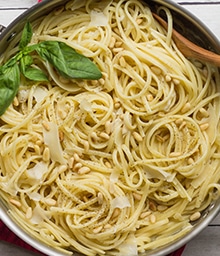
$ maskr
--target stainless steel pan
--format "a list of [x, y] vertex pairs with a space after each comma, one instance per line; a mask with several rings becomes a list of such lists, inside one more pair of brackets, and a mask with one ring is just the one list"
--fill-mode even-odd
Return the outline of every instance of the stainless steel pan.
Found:
[[[152, 10], [155, 11], [162, 5], [168, 7], [172, 12], [174, 19], [174, 28], [177, 30], [188, 38], [204, 48], [211, 50], [217, 53], [220, 53], [220, 44], [217, 39], [203, 23], [179, 5], [169, 0], [146, 0], [147, 4], [151, 6]], [[16, 37], [22, 30], [27, 20], [31, 22], [50, 12], [54, 8], [64, 4], [69, 0], [46, 0], [29, 9], [12, 22], [3, 32], [0, 36], [0, 57], [4, 52], [10, 42], [16, 44]], [[195, 222], [192, 231], [180, 239], [160, 248], [141, 254], [143, 256], [159, 256], [166, 255], [174, 251], [188, 242], [205, 228], [214, 218], [220, 210], [220, 199], [217, 201], [212, 203], [203, 213], [199, 221]], [[60, 256], [64, 254], [44, 244], [31, 236], [19, 227], [19, 223], [10, 217], [10, 206], [0, 198], [0, 217], [9, 228], [23, 240], [35, 248], [47, 255], [54, 256]], [[74, 256], [79, 256], [80, 254], [72, 252]]]

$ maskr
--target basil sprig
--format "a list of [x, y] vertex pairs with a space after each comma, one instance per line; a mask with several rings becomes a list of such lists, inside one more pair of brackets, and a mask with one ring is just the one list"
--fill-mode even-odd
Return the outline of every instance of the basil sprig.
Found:
[[21, 74], [28, 79], [34, 81], [48, 81], [47, 75], [39, 68], [37, 68], [33, 65], [33, 58], [30, 54], [35, 51], [43, 60], [49, 62], [57, 71], [60, 75], [68, 79], [77, 79], [96, 80], [101, 78], [102, 74], [96, 65], [88, 58], [77, 52], [73, 48], [62, 42], [56, 41], [43, 41], [37, 44], [29, 45], [33, 34], [32, 28], [29, 22], [27, 22], [22, 33], [21, 39], [18, 46], [19, 50], [17, 54], [10, 59], [0, 67], [0, 115], [3, 114], [12, 102], [18, 91]]

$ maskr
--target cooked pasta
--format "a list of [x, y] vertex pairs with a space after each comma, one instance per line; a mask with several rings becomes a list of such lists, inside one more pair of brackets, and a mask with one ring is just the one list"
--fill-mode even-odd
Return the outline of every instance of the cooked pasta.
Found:
[[[150, 8], [143, 2], [136, 0], [91, 1], [73, 0], [33, 23], [34, 33], [31, 44], [46, 40], [55, 40], [64, 42], [89, 58], [98, 66], [102, 73], [102, 78], [94, 81], [64, 79], [50, 65], [33, 55], [35, 66], [39, 66], [47, 72], [51, 82], [31, 82], [23, 78], [18, 93], [13, 102], [0, 119], [0, 196], [8, 203], [11, 215], [28, 233], [52, 247], [68, 254], [77, 251], [85, 255], [133, 255], [160, 247], [174, 241], [190, 231], [193, 222], [201, 216], [204, 209], [219, 196], [220, 160], [219, 114], [220, 110], [220, 79], [218, 69], [208, 64], [186, 59], [177, 48], [172, 40], [172, 17], [168, 9], [160, 7], [168, 17], [168, 31], [164, 30], [153, 17]], [[7, 59], [17, 50], [14, 42], [5, 54]]]

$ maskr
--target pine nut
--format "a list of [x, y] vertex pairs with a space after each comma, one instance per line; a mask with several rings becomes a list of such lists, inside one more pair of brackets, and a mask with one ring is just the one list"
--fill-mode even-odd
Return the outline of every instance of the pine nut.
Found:
[[70, 169], [71, 167], [71, 170], [74, 166], [74, 157], [72, 157], [68, 159], [68, 164]]
[[104, 226], [99, 226], [95, 228], [94, 227], [93, 232], [95, 234], [100, 233], [103, 227]]
[[205, 108], [201, 108], [199, 111], [204, 117], [209, 117], [209, 113]]
[[46, 147], [43, 152], [43, 154], [42, 158], [44, 162], [48, 162], [50, 159], [50, 151], [48, 147]]
[[157, 207], [155, 203], [151, 201], [149, 203], [149, 209], [152, 211], [156, 211], [157, 209]]
[[136, 18], [136, 22], [139, 26], [143, 21], [143, 19], [139, 18], [137, 20]]
[[110, 41], [109, 46], [110, 49], [114, 48], [116, 40], [116, 38], [115, 37], [111, 37]]
[[124, 57], [120, 57], [119, 62], [119, 63], [121, 67], [126, 67], [126, 62]]
[[116, 41], [115, 46], [117, 48], [122, 46], [123, 42], [121, 41]]
[[63, 120], [67, 117], [67, 115], [66, 111], [65, 111], [61, 109], [59, 109], [58, 112], [59, 117]]
[[115, 109], [119, 109], [121, 106], [120, 102], [118, 102], [114, 104]]
[[104, 85], [105, 84], [105, 80], [102, 78], [101, 78], [98, 80], [101, 85]]
[[153, 66], [152, 65], [151, 70], [154, 74], [159, 75], [161, 74], [161, 69], [155, 66]]
[[105, 124], [105, 130], [107, 134], [110, 134], [112, 131], [112, 125], [111, 121], [108, 120]]
[[119, 208], [115, 208], [111, 217], [113, 219], [117, 217], [117, 215], [118, 217], [120, 213], [120, 209]]
[[124, 114], [122, 114], [118, 117], [123, 121], [124, 119]]
[[144, 212], [140, 214], [140, 218], [143, 219], [151, 215], [151, 211], [147, 211], [145, 212]]
[[186, 125], [187, 124], [184, 120], [180, 126], [179, 127], [180, 132]]
[[62, 173], [66, 171], [68, 168], [68, 166], [66, 165], [60, 165], [58, 171], [58, 173]]
[[64, 139], [64, 135], [63, 131], [59, 131], [59, 139], [61, 143]]
[[113, 194], [115, 193], [115, 187], [114, 183], [110, 183], [109, 187], [109, 191], [112, 195]]
[[37, 140], [35, 144], [39, 146], [42, 146], [43, 144], [44, 143], [40, 140]]
[[142, 142], [143, 140], [142, 136], [138, 133], [137, 132], [133, 132], [133, 136], [136, 141], [138, 142]]
[[176, 85], [179, 85], [180, 83], [181, 82], [177, 79], [173, 79], [173, 83]]
[[168, 207], [164, 205], [158, 205], [157, 208], [158, 211], [161, 212], [166, 211], [164, 210], [168, 209]]
[[200, 125], [200, 129], [203, 131], [207, 130], [209, 127], [209, 123], [204, 123]]
[[90, 146], [88, 141], [84, 141], [83, 144], [85, 152], [88, 152], [90, 147]]
[[134, 199], [135, 199], [139, 201], [141, 200], [142, 196], [143, 195], [133, 192], [133, 195]]
[[85, 166], [83, 167], [81, 167], [78, 171], [78, 173], [82, 175], [85, 174], [89, 173], [91, 170], [89, 167]]
[[50, 131], [50, 127], [48, 123], [44, 121], [42, 123], [43, 128], [47, 131]]
[[166, 114], [164, 112], [160, 111], [159, 113], [158, 111], [158, 116], [161, 117], [165, 117]]
[[82, 167], [82, 163], [79, 163], [79, 162], [74, 165], [74, 170], [77, 170], [81, 168]]
[[152, 94], [147, 94], [146, 97], [149, 102], [152, 102], [154, 98]]
[[91, 80], [90, 83], [94, 86], [96, 86], [98, 83], [98, 81], [96, 80]]
[[92, 132], [90, 136], [92, 137], [90, 138], [94, 141], [97, 141], [98, 140], [98, 136], [97, 136], [96, 132]]
[[198, 220], [201, 216], [201, 213], [200, 212], [197, 212], [193, 213], [190, 217], [190, 221], [194, 221]]
[[108, 134], [104, 132], [101, 132], [99, 136], [104, 139], [107, 140], [110, 138]]
[[13, 101], [13, 105], [16, 107], [19, 106], [19, 102], [17, 97], [14, 97]]
[[43, 201], [48, 205], [51, 206], [55, 206], [56, 204], [56, 200], [55, 200], [51, 198], [47, 198]]
[[188, 101], [183, 107], [181, 111], [183, 113], [185, 113], [191, 109], [191, 105]]
[[116, 26], [113, 30], [116, 34], [120, 35], [120, 32], [118, 28]]
[[106, 224], [104, 227], [104, 229], [108, 229], [112, 228], [112, 225], [110, 224]]
[[84, 202], [88, 202], [89, 201], [87, 197], [85, 196], [83, 196], [83, 200]]
[[30, 207], [28, 207], [26, 211], [26, 215], [24, 216], [28, 219], [31, 219], [33, 212], [32, 213], [32, 208]]
[[97, 196], [98, 200], [98, 203], [100, 206], [103, 202], [103, 194], [100, 192], [99, 191]]
[[175, 120], [175, 124], [179, 126], [180, 125], [183, 123], [183, 119], [182, 118], [178, 118], [180, 119]]
[[114, 53], [118, 53], [124, 50], [122, 47], [117, 47], [119, 48], [113, 48], [112, 50]]
[[36, 154], [40, 155], [41, 154], [41, 150], [39, 146], [36, 144], [34, 146], [34, 150], [36, 153]]
[[194, 164], [194, 162], [193, 158], [190, 157], [188, 160], [188, 164]]
[[78, 162], [80, 159], [79, 155], [76, 153], [74, 153], [73, 156], [76, 162]]
[[15, 206], [17, 207], [21, 207], [21, 203], [18, 201], [14, 199], [10, 199], [9, 202]]
[[165, 77], [165, 81], [168, 82], [170, 82], [172, 79], [170, 75], [166, 75]]
[[150, 218], [150, 221], [153, 225], [156, 221], [156, 216], [153, 214], [151, 214], [149, 218]]
[[105, 164], [106, 167], [110, 169], [111, 167], [112, 169], [112, 166], [110, 162], [108, 161], [106, 161]]
[[169, 155], [169, 157], [178, 157], [182, 155], [182, 153], [180, 152], [171, 152]]
[[180, 125], [179, 129], [180, 131], [186, 126], [186, 122], [185, 121]]

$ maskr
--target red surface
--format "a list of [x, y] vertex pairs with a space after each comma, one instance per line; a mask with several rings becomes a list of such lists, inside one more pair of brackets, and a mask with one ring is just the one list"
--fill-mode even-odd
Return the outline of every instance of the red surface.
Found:
[[[33, 248], [18, 237], [6, 227], [2, 221], [0, 221], [0, 240], [2, 240], [16, 245], [24, 248], [28, 250], [29, 250], [33, 251], [42, 255], [44, 255]], [[178, 250], [174, 252], [167, 256], [181, 256], [182, 253], [184, 249], [184, 247], [183, 247]]]

